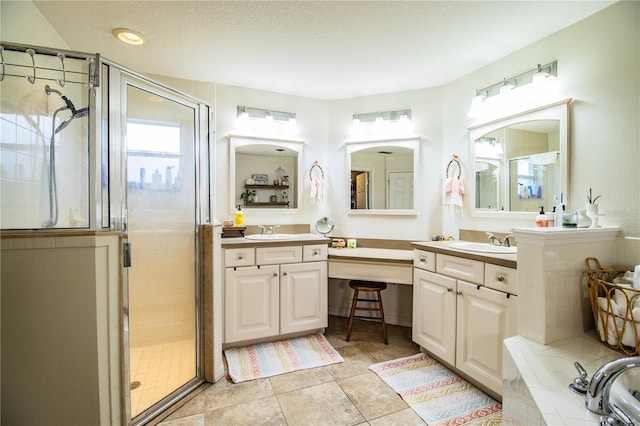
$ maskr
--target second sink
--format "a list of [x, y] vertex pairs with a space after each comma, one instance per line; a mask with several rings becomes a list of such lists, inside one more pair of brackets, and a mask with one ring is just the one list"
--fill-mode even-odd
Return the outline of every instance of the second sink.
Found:
[[454, 249], [466, 251], [479, 252], [489, 253], [506, 254], [513, 254], [517, 253], [517, 247], [511, 246], [499, 246], [486, 243], [464, 242], [456, 242], [451, 244], [447, 247]]

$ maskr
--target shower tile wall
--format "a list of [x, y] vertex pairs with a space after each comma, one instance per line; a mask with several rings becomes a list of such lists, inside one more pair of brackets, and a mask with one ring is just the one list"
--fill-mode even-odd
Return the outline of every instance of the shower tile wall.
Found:
[[[0, 228], [5, 229], [19, 229], [40, 228], [49, 215], [48, 153], [53, 124], [52, 117], [55, 110], [66, 104], [55, 92], [48, 96], [44, 91], [47, 84], [65, 94], [77, 108], [86, 107], [88, 96], [85, 86], [68, 82], [62, 87], [54, 81], [61, 75], [49, 75], [39, 69], [38, 79], [32, 85], [24, 78], [6, 76], [0, 83]], [[87, 127], [88, 119], [78, 120], [56, 135], [56, 158], [59, 200], [59, 227], [86, 227], [88, 206], [88, 136]], [[60, 61], [55, 57], [36, 55], [36, 66], [59, 68]], [[4, 50], [5, 63], [17, 63], [26, 65], [24, 52], [15, 52]], [[67, 59], [64, 64], [70, 77], [70, 71], [83, 71], [83, 61]], [[29, 68], [17, 68], [6, 66], [6, 73], [19, 73], [31, 72]], [[70, 111], [62, 111], [56, 119], [56, 125], [69, 116]]]
[[[45, 98], [44, 85], [32, 86], [26, 82], [7, 78], [2, 83], [0, 121], [0, 204], [2, 206], [0, 224], [3, 229], [25, 227], [39, 227], [46, 216], [48, 209], [47, 181], [45, 166], [45, 151], [48, 144], [45, 135], [46, 129], [51, 127], [51, 118], [45, 115]], [[40, 89], [41, 96], [36, 92]]]

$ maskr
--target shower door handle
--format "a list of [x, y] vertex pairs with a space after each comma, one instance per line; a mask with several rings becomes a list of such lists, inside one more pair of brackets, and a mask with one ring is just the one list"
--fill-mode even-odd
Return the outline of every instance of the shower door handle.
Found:
[[127, 242], [123, 244], [123, 266], [126, 268], [131, 267], [131, 243]]

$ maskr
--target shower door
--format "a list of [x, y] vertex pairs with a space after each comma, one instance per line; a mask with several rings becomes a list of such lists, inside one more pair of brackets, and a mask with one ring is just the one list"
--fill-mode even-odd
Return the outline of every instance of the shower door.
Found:
[[128, 416], [134, 424], [145, 422], [186, 394], [202, 381], [199, 347], [197, 256], [198, 168], [198, 106], [160, 87], [145, 84], [135, 79], [122, 79], [121, 103], [127, 111], [121, 122], [125, 140], [121, 175], [126, 177], [125, 203], [123, 209], [123, 228], [126, 238], [125, 251], [126, 280], [124, 299], [125, 354], [129, 361], [125, 363], [125, 381], [128, 385]]

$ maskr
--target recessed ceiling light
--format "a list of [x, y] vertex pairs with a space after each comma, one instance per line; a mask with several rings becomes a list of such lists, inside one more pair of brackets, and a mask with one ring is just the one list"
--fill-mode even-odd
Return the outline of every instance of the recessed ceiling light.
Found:
[[132, 45], [141, 45], [144, 43], [144, 39], [142, 35], [138, 32], [125, 28], [117, 28], [112, 30], [112, 34], [118, 39], [123, 42]]

